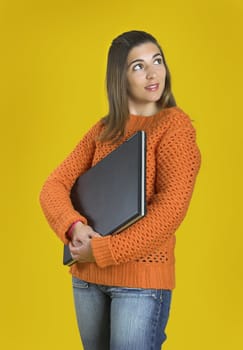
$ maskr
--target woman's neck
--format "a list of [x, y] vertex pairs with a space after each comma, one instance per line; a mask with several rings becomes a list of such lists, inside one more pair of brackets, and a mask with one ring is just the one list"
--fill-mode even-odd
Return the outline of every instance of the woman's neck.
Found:
[[133, 103], [129, 103], [128, 105], [129, 109], [129, 113], [132, 115], [137, 115], [146, 116], [148, 117], [158, 113], [161, 108], [155, 103], [140, 105], [142, 104], [137, 105]]

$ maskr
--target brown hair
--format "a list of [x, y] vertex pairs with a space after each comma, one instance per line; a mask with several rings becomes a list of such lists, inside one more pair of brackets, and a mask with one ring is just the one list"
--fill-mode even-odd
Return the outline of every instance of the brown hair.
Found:
[[101, 141], [106, 141], [111, 140], [115, 141], [120, 139], [124, 134], [126, 122], [129, 116], [127, 89], [127, 58], [130, 51], [133, 47], [149, 42], [154, 43], [160, 51], [166, 71], [165, 87], [162, 95], [160, 99], [157, 103], [162, 108], [177, 106], [171, 90], [171, 78], [169, 70], [165, 61], [164, 55], [160, 46], [155, 38], [151, 35], [142, 31], [130, 31], [122, 34], [113, 40], [108, 53], [108, 57], [106, 77], [106, 84], [109, 107], [108, 115], [104, 118], [105, 128], [100, 138]]

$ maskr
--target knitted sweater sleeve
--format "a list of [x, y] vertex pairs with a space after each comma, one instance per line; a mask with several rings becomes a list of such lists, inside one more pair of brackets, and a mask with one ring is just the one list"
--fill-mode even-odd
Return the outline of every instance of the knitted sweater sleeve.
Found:
[[143, 218], [119, 234], [102, 238], [94, 238], [92, 241], [93, 252], [97, 263], [100, 267], [105, 267], [139, 259], [148, 255], [156, 251], [158, 247], [163, 248], [179, 226], [185, 216], [192, 194], [197, 173], [200, 167], [200, 153], [196, 143], [195, 130], [189, 123], [167, 132], [159, 144], [157, 151], [157, 158], [156, 181], [155, 192], [147, 207], [147, 215]]
[[76, 211], [74, 209], [71, 203], [70, 196], [70, 192], [73, 185], [78, 176], [83, 173], [91, 167], [94, 153], [95, 151], [95, 139], [98, 133], [97, 132], [99, 124], [98, 122], [96, 125], [92, 127], [66, 159], [56, 168], [46, 181], [40, 193], [40, 204], [48, 222], [51, 227], [61, 239], [66, 244], [68, 241], [65, 234], [73, 222], [79, 220], [86, 224], [87, 222], [86, 218], [81, 215]]

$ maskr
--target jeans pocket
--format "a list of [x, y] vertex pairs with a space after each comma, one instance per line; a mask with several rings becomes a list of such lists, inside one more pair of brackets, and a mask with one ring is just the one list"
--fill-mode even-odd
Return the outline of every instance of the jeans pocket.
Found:
[[72, 277], [72, 281], [73, 287], [84, 289], [84, 288], [88, 288], [89, 286], [88, 282], [85, 281], [77, 278], [76, 277]]
[[112, 287], [107, 290], [112, 293], [111, 294], [112, 297], [126, 297], [130, 298], [134, 297], [136, 298], [145, 297], [151, 297], [156, 298], [156, 290], [150, 289], [124, 287]]

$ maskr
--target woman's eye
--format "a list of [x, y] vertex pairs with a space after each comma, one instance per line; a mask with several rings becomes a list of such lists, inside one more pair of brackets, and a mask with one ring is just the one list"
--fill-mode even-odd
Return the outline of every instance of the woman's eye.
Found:
[[162, 58], [157, 58], [154, 62], [154, 64], [162, 64]]
[[136, 71], [143, 69], [143, 65], [141, 64], [135, 64], [137, 65], [133, 66], [133, 70]]

